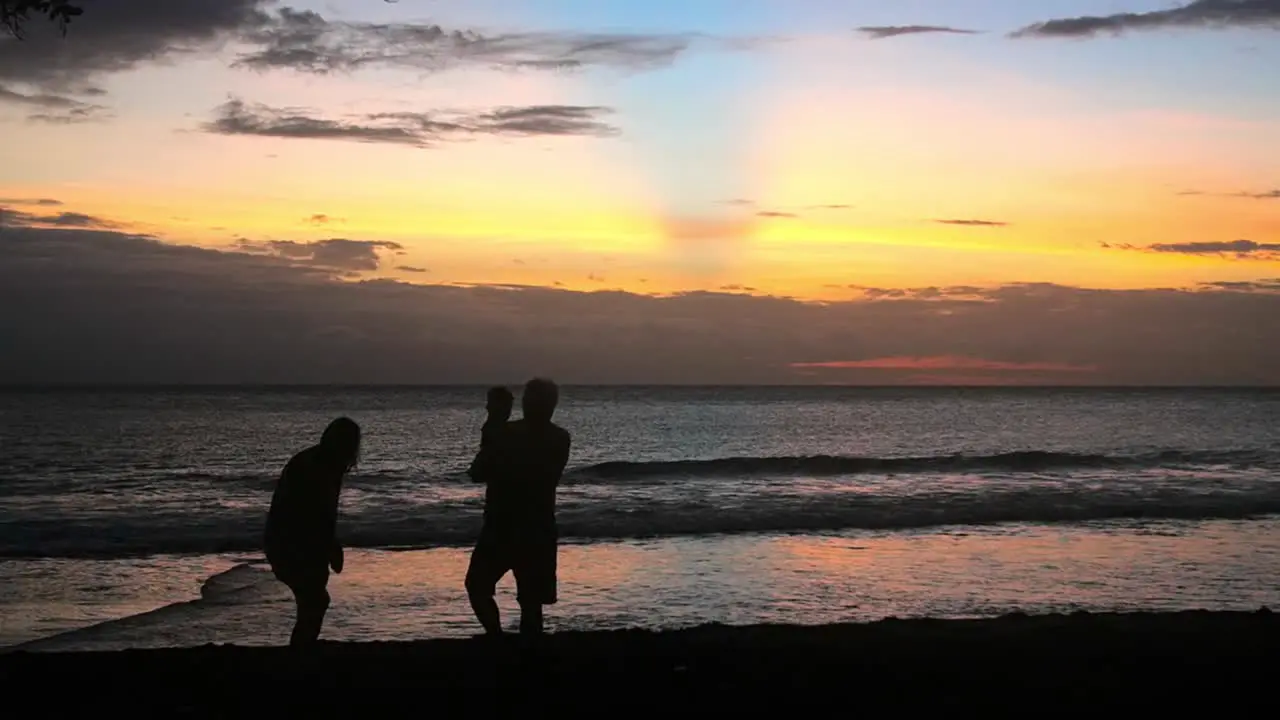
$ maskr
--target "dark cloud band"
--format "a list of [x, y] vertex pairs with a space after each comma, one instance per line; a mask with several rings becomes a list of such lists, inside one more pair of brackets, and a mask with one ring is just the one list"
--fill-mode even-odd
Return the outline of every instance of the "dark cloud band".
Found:
[[164, 60], [174, 56], [218, 49], [224, 42], [271, 21], [266, 9], [271, 3], [267, 0], [184, 0], [177, 2], [158, 0], [79, 0], [85, 12], [75, 23], [70, 35], [64, 38], [57, 27], [49, 23], [31, 23], [24, 41], [0, 41], [0, 81], [27, 83], [46, 90], [93, 94], [93, 80], [97, 75], [125, 71], [146, 63]]
[[[226, 382], [464, 383], [527, 373], [532, 366], [572, 383], [786, 383], [805, 379], [792, 364], [826, 360], [859, 363], [869, 358], [994, 358], [1013, 367], [1034, 363], [1097, 368], [1086, 381], [1107, 384], [1279, 384], [1280, 366], [1280, 281], [1235, 281], [1182, 290], [1100, 290], [1041, 284], [1017, 284], [1000, 287], [882, 289], [872, 302], [865, 291], [849, 301], [807, 302], [725, 286], [727, 291], [648, 295], [611, 290], [584, 292], [522, 286], [414, 285], [387, 280], [346, 281], [339, 272], [315, 266], [317, 258], [352, 267], [391, 247], [346, 246], [336, 259], [314, 244], [259, 245], [253, 253], [185, 247], [117, 232], [26, 227], [0, 229], [5, 260], [0, 263], [0, 333], [7, 345], [0, 357], [0, 376], [11, 382]], [[896, 382], [913, 370], [840, 368], [842, 382]]]

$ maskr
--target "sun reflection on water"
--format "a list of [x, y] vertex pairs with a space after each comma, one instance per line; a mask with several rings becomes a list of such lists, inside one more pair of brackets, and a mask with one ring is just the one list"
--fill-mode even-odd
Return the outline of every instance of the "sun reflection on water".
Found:
[[[1280, 519], [1246, 522], [1109, 522], [1082, 527], [1010, 526], [908, 533], [849, 533], [822, 535], [744, 535], [564, 545], [560, 555], [560, 602], [547, 615], [551, 630], [682, 627], [710, 622], [812, 624], [897, 617], [975, 617], [1022, 611], [1031, 613], [1110, 610], [1247, 609], [1280, 604]], [[350, 551], [346, 572], [332, 579], [333, 604], [323, 637], [335, 640], [388, 640], [468, 636], [478, 632], [462, 587], [469, 553], [463, 548], [402, 551]], [[287, 593], [260, 568], [254, 589], [212, 601], [190, 603], [43, 643], [43, 649], [82, 647], [98, 648], [220, 642], [279, 645], [287, 636], [292, 608]], [[175, 591], [177, 574], [232, 566], [230, 558], [158, 560], [106, 570], [107, 562], [83, 566], [65, 560], [56, 570], [72, 587], [53, 606], [14, 602], [39, 581], [37, 569], [12, 562], [0, 569], [9, 635], [40, 612], [81, 613], [87, 604], [117, 601], [130, 610], [150, 609], [158, 598], [191, 599]], [[518, 614], [511, 577], [498, 586], [505, 621], [514, 629]], [[40, 629], [54, 631], [58, 621], [46, 617]]]

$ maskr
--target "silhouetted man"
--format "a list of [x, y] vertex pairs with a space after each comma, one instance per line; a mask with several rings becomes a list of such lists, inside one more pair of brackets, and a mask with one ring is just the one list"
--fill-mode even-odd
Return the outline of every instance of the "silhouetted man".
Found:
[[295, 597], [297, 614], [289, 645], [296, 648], [311, 646], [318, 638], [330, 600], [327, 588], [330, 570], [340, 574], [344, 564], [343, 550], [336, 537], [336, 521], [343, 478], [355, 464], [359, 456], [360, 430], [355, 422], [347, 418], [337, 418], [326, 428], [319, 444], [298, 453], [287, 463], [274, 492], [265, 530], [265, 552], [275, 576], [291, 589]]
[[502, 635], [499, 610], [494, 597], [497, 583], [509, 570], [514, 574], [521, 611], [520, 633], [529, 637], [541, 634], [543, 627], [543, 606], [557, 602], [557, 577], [556, 572], [558, 536], [555, 514], [556, 489], [568, 460], [571, 442], [569, 433], [551, 421], [558, 402], [558, 387], [550, 380], [538, 378], [527, 382], [522, 397], [523, 419], [507, 423], [489, 446], [482, 448], [472, 471], [474, 480], [486, 483], [484, 524], [468, 568], [465, 584], [473, 610], [488, 636]]

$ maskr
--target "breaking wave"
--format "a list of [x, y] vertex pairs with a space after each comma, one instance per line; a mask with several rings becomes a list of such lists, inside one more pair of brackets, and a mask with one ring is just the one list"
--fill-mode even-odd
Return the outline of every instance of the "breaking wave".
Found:
[[1260, 452], [1219, 452], [1169, 451], [1130, 455], [1079, 454], [1042, 451], [1020, 451], [989, 455], [951, 455], [885, 458], [821, 455], [790, 457], [739, 457], [718, 459], [645, 462], [613, 461], [578, 468], [569, 474], [569, 479], [583, 481], [611, 481], [667, 476], [698, 477], [771, 475], [782, 476], [820, 476], [889, 473], [988, 471], [1024, 472], [1063, 469], [1093, 469], [1179, 466], [1268, 466], [1273, 459]]

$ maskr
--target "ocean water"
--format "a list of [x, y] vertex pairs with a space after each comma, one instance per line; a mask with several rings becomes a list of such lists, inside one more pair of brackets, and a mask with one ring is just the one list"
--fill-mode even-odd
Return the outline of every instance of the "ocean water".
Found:
[[[705, 622], [827, 622], [897, 616], [971, 617], [1021, 611], [1251, 608], [1280, 604], [1280, 391], [1199, 389], [566, 388], [557, 420], [574, 434], [573, 455], [559, 493], [562, 601], [549, 612], [550, 629], [683, 626]], [[344, 490], [339, 532], [350, 549], [347, 569], [331, 586], [334, 602], [323, 638], [356, 640], [468, 635], [476, 632], [461, 586], [469, 545], [479, 528], [482, 490], [462, 473], [475, 451], [483, 416], [484, 388], [214, 388], [5, 391], [0, 399], [0, 646], [39, 649], [140, 647], [225, 642], [276, 645], [287, 637], [292, 609], [287, 593], [261, 564], [260, 537], [273, 483], [289, 455], [313, 442], [331, 417], [348, 414], [366, 429], [363, 458]], [[500, 600], [510, 620], [516, 615], [507, 579]]]

